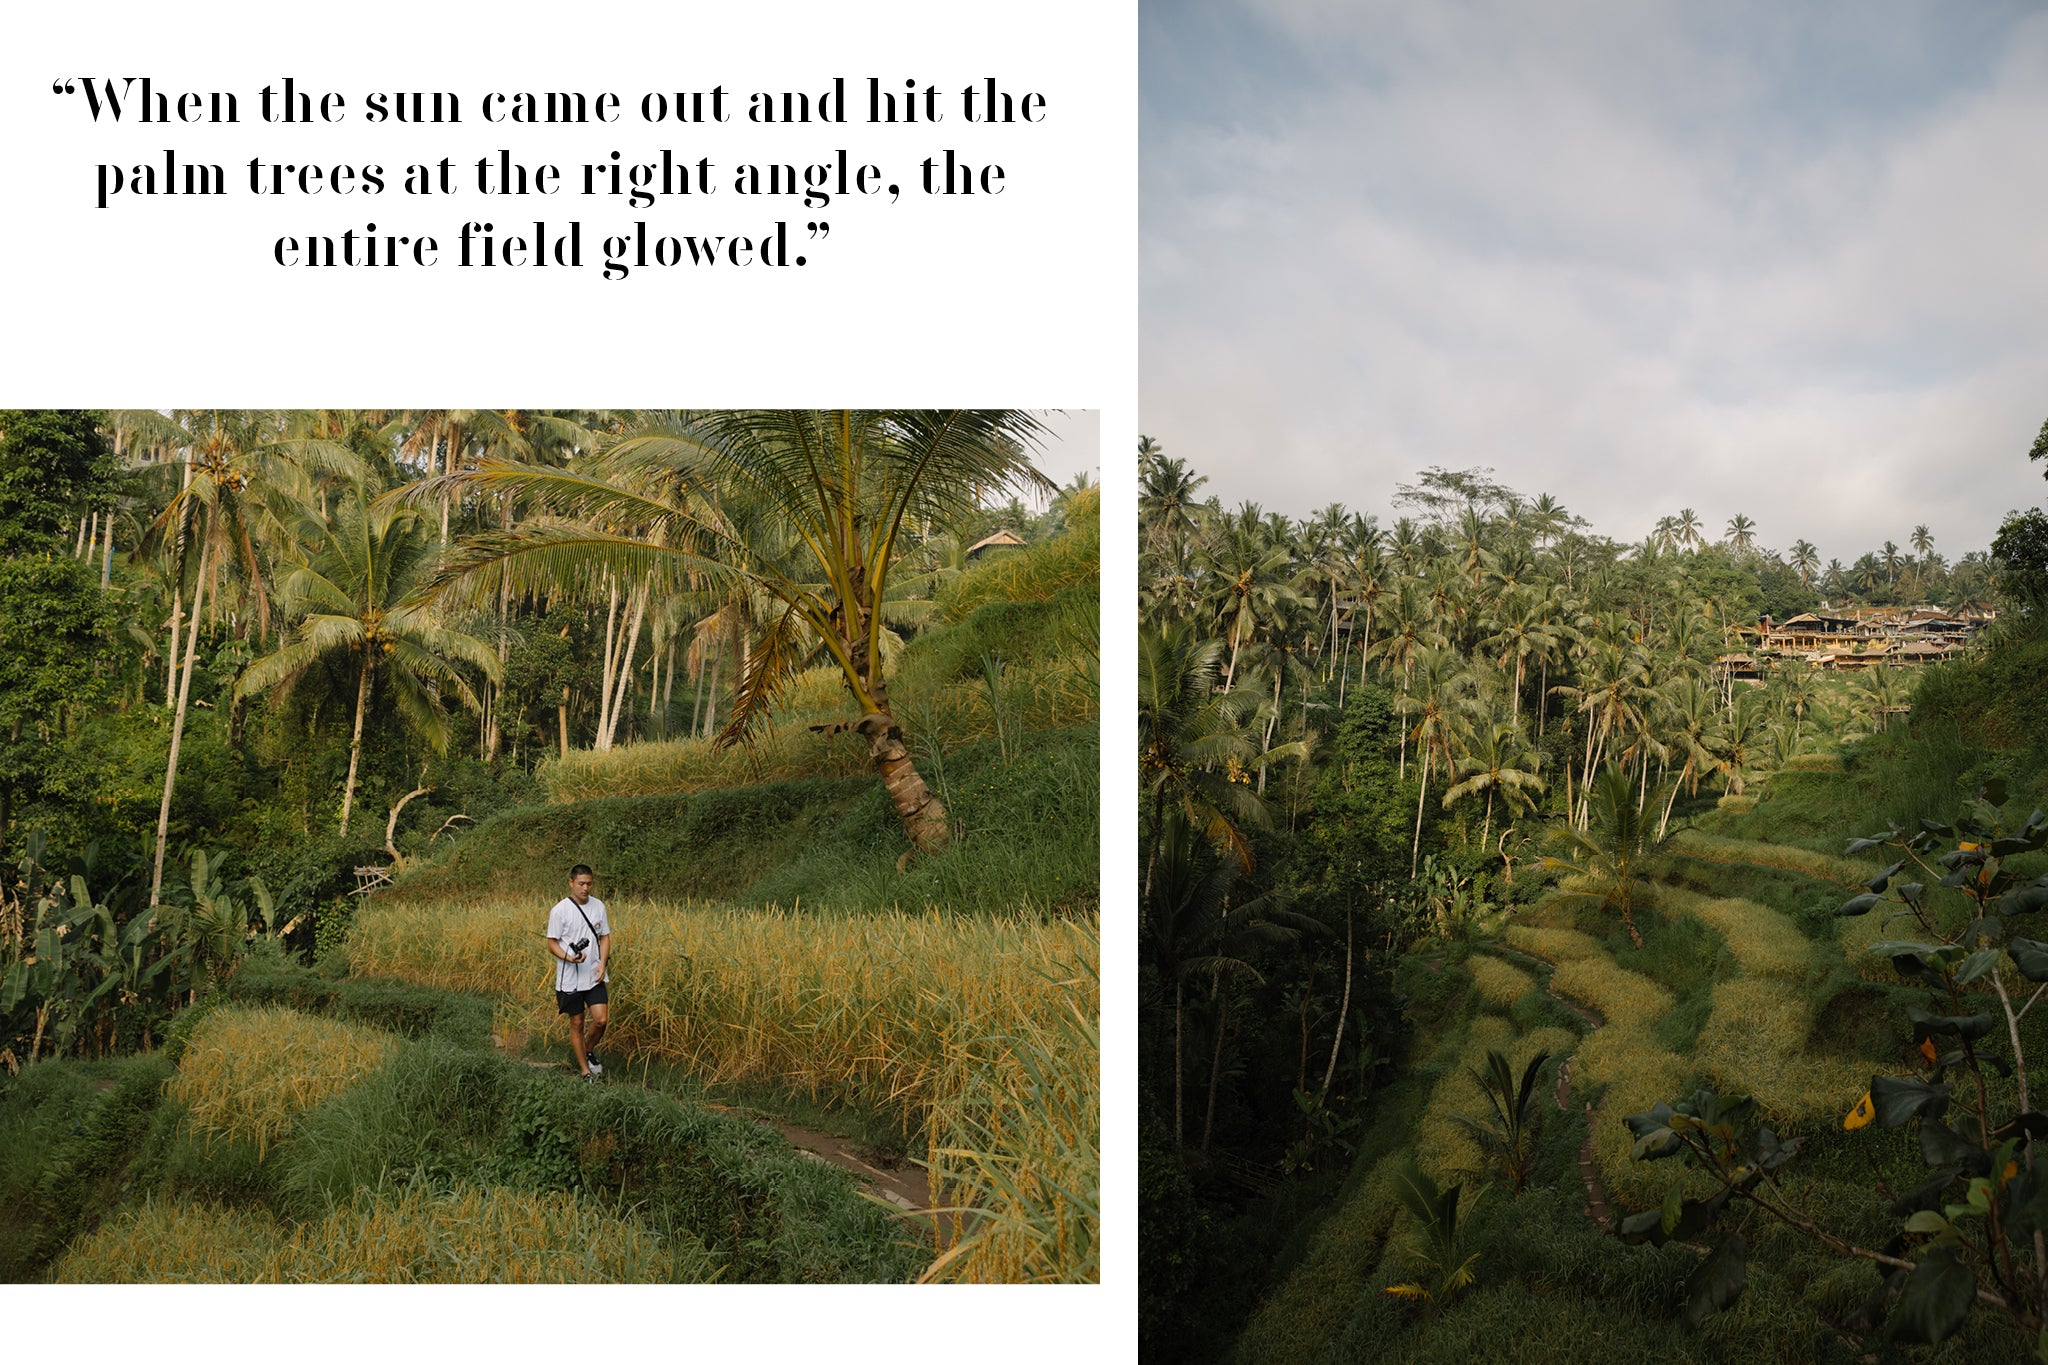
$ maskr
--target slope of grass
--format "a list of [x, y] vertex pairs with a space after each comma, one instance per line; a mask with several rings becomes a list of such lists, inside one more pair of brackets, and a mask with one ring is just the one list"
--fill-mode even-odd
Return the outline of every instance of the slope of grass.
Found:
[[417, 905], [525, 900], [542, 910], [563, 894], [568, 867], [582, 861], [596, 869], [603, 898], [715, 899], [742, 905], [803, 904], [868, 909], [935, 906], [981, 911], [1030, 907], [1084, 913], [1097, 902], [1099, 823], [1099, 732], [1090, 728], [1035, 732], [1007, 757], [995, 740], [966, 745], [926, 772], [953, 814], [959, 835], [944, 854], [897, 865], [910, 846], [881, 786], [870, 778], [815, 778], [677, 795], [605, 798], [515, 811], [481, 823], [438, 861], [411, 870], [375, 900]]
[[[621, 902], [614, 905], [613, 1007], [607, 1049], [681, 1066], [711, 1082], [749, 1078], [800, 1087], [821, 1100], [853, 1102], [890, 1113], [923, 1137], [934, 1183], [974, 1193], [985, 1210], [970, 1247], [944, 1268], [967, 1279], [1088, 1278], [1093, 1267], [1099, 1095], [1097, 944], [1092, 923], [1046, 918], [803, 912]], [[352, 970], [500, 998], [500, 1037], [541, 1036], [559, 1029], [533, 914], [523, 907], [398, 907], [379, 904], [362, 912], [349, 943]]]

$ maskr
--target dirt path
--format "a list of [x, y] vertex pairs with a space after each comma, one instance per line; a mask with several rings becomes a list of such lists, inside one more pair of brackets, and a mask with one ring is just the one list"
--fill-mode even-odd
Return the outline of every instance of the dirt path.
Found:
[[[923, 1229], [943, 1252], [960, 1234], [964, 1211], [950, 1207], [934, 1207], [926, 1169], [910, 1160], [891, 1161], [843, 1137], [808, 1128], [760, 1111], [724, 1106], [699, 1099], [687, 1101], [701, 1108], [746, 1119], [778, 1131], [797, 1150], [812, 1159], [852, 1173], [865, 1192], [895, 1208], [910, 1223]], [[529, 1059], [525, 1063], [535, 1068], [568, 1072], [567, 1063]]]
[[[1587, 1213], [1604, 1232], [1613, 1229], [1613, 1214], [1595, 1163], [1592, 1129], [1595, 1115], [1592, 1104], [1588, 1102], [1582, 1107], [1587, 1120], [1587, 1132], [1579, 1150], [1577, 1162], [1588, 1201]], [[1534, 966], [1543, 973], [1546, 993], [1597, 1030], [1604, 1026], [1604, 1020], [1596, 1013], [1555, 990], [1554, 983], [1555, 965], [1535, 956], [1504, 945], [1495, 945], [1497, 951], [1520, 959]], [[1560, 1112], [1568, 1109], [1569, 1078], [1574, 1055], [1561, 1060], [1558, 1069], [1554, 1100]]]

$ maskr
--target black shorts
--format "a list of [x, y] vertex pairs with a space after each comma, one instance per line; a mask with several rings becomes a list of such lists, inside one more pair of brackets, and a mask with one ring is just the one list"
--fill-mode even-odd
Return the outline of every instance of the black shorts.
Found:
[[556, 990], [558, 1013], [564, 1015], [581, 1015], [589, 1005], [608, 1005], [607, 983], [600, 983], [588, 990], [567, 992]]

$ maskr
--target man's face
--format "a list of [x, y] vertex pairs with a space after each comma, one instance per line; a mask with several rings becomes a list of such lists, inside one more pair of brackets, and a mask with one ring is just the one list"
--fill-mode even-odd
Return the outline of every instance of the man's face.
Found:
[[582, 904], [589, 898], [594, 882], [593, 875], [585, 873], [574, 876], [570, 879], [569, 887], [571, 896], [578, 904]]

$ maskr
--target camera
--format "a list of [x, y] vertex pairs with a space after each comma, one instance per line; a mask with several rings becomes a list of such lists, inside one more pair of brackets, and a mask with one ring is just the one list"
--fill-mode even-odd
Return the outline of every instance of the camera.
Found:
[[588, 938], [573, 941], [569, 946], [572, 952], [580, 955], [587, 947], [590, 941]]

